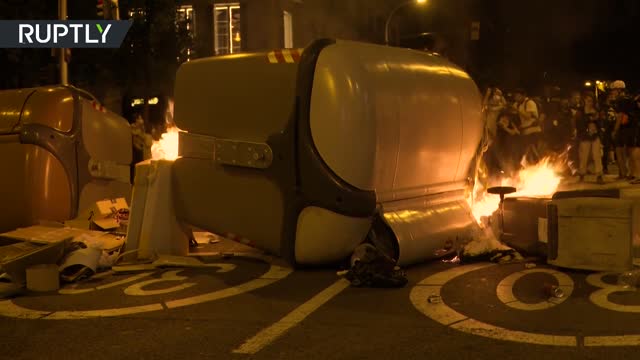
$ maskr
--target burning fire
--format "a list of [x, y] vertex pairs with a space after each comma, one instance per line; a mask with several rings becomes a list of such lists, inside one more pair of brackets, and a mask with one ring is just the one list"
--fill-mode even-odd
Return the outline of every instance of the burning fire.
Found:
[[179, 139], [179, 134], [180, 130], [175, 126], [167, 128], [167, 132], [162, 134], [160, 141], [154, 141], [151, 148], [151, 154], [153, 160], [170, 160], [172, 161], [178, 159]]
[[[556, 190], [562, 178], [557, 174], [556, 167], [551, 158], [548, 157], [543, 159], [535, 165], [528, 165], [523, 162], [523, 167], [514, 178], [502, 179], [500, 186], [514, 186], [518, 191], [506, 197], [515, 197], [519, 196], [534, 197], [540, 197], [551, 196]], [[487, 194], [487, 188], [477, 179], [471, 195], [466, 199], [472, 210], [473, 217], [480, 223], [482, 217], [491, 216], [499, 207], [500, 199], [498, 195]]]

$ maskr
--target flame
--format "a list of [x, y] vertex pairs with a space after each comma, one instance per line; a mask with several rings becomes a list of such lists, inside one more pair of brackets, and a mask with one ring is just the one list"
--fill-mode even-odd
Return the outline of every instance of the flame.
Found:
[[529, 166], [524, 163], [525, 168], [519, 171], [518, 178], [518, 184], [516, 187], [518, 191], [510, 196], [544, 197], [553, 195], [556, 191], [562, 178], [557, 173], [557, 166], [553, 163], [551, 158], [548, 157], [543, 159], [535, 165]]
[[154, 141], [151, 148], [152, 160], [170, 160], [172, 161], [178, 159], [179, 139], [179, 133], [180, 131], [177, 127], [174, 126], [167, 128], [167, 132], [162, 134], [160, 141]]
[[[543, 159], [536, 164], [530, 166], [523, 161], [523, 167], [514, 178], [506, 178], [501, 180], [501, 186], [513, 186], [518, 190], [514, 193], [505, 196], [509, 197], [547, 197], [553, 195], [556, 191], [562, 178], [558, 175], [561, 160], [554, 161], [550, 156]], [[499, 208], [500, 199], [498, 195], [493, 195], [486, 192], [487, 189], [481, 180], [477, 176], [473, 190], [467, 198], [467, 201], [472, 209], [472, 213], [477, 222], [480, 224], [483, 217], [490, 216]]]

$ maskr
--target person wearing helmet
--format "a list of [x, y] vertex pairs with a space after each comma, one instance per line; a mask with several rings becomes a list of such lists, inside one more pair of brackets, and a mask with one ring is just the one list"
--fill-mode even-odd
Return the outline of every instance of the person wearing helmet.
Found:
[[626, 84], [620, 80], [616, 80], [610, 86], [611, 93], [614, 100], [614, 107], [616, 115], [616, 123], [613, 133], [615, 145], [617, 162], [619, 170], [619, 175], [618, 179], [627, 179], [633, 181], [635, 176], [638, 176], [636, 162], [631, 155], [634, 155], [634, 158], [638, 158], [638, 140], [636, 134], [634, 120], [632, 117], [633, 109], [633, 100], [625, 94]]

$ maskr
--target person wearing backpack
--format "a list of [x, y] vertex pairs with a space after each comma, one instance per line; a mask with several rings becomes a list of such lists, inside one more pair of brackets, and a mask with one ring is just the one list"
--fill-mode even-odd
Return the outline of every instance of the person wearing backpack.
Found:
[[529, 163], [535, 163], [540, 160], [540, 156], [538, 148], [538, 144], [541, 138], [542, 132], [542, 128], [539, 119], [538, 107], [534, 100], [528, 97], [525, 90], [521, 89], [515, 89], [514, 94], [515, 105], [520, 121], [520, 131], [525, 157]]

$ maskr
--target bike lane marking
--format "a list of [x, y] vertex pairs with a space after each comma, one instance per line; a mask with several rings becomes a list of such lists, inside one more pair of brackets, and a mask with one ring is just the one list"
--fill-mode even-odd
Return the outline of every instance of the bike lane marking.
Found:
[[471, 272], [496, 266], [496, 264], [475, 264], [473, 265], [461, 266], [440, 272], [425, 278], [413, 287], [410, 293], [410, 300], [415, 307], [426, 316], [446, 326], [462, 332], [493, 339], [544, 345], [565, 346], [577, 346], [577, 336], [563, 336], [543, 334], [512, 330], [489, 324], [473, 319], [454, 310], [443, 301], [433, 305], [426, 300], [432, 295], [441, 296], [441, 290], [444, 285], [455, 278]]
[[[64, 320], [122, 316], [174, 308], [218, 300], [238, 295], [264, 287], [283, 279], [294, 271], [290, 268], [273, 264], [270, 264], [269, 270], [261, 276], [245, 283], [228, 288], [186, 298], [146, 305], [117, 308], [93, 310], [79, 311], [46, 311], [29, 309], [15, 304], [12, 300], [8, 300], [0, 301], [0, 316], [28, 319]], [[140, 276], [134, 280], [130, 278], [121, 280], [119, 285], [141, 279], [143, 275], [148, 276], [148, 274], [140, 274]]]

